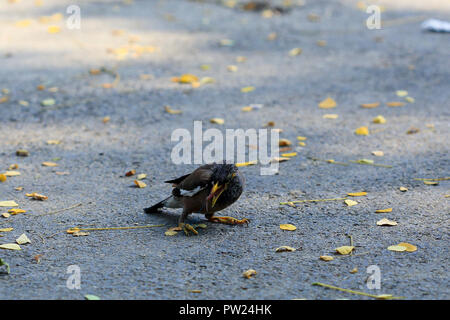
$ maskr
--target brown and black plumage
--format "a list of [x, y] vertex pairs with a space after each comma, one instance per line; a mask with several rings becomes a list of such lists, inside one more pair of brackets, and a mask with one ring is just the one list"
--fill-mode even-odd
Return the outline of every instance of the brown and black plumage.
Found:
[[231, 205], [239, 198], [243, 191], [244, 183], [244, 178], [238, 169], [234, 164], [218, 164], [214, 163], [201, 166], [191, 173], [172, 180], [164, 181], [173, 185], [172, 195], [149, 208], [143, 209], [147, 213], [153, 213], [164, 207], [169, 208], [184, 208], [179, 220], [179, 226], [187, 235], [191, 232], [195, 234], [198, 234], [194, 228], [184, 222], [187, 216], [192, 213], [203, 213], [209, 221], [231, 224], [241, 224], [248, 223], [248, 219], [237, 219], [230, 217], [214, 217], [214, 213], [224, 209]]

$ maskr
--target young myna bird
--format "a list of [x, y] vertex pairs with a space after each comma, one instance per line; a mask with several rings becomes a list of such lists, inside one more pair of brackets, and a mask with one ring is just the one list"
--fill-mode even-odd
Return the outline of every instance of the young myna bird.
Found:
[[206, 218], [210, 221], [228, 224], [241, 224], [248, 223], [248, 219], [238, 219], [231, 217], [215, 217], [214, 213], [223, 209], [231, 205], [239, 198], [243, 191], [244, 183], [244, 178], [237, 168], [234, 164], [218, 164], [214, 163], [201, 166], [191, 173], [172, 180], [164, 181], [172, 184], [174, 188], [171, 196], [148, 208], [143, 210], [147, 213], [153, 213], [164, 207], [169, 208], [184, 208], [178, 222], [181, 229], [189, 236], [189, 233], [198, 234], [194, 227], [184, 222], [188, 215], [192, 213], [204, 213]]

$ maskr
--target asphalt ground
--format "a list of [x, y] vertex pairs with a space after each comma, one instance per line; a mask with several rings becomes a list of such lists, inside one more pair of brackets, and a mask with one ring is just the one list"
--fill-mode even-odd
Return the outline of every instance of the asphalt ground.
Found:
[[[8, 100], [0, 104], [0, 172], [17, 163], [20, 174], [0, 184], [0, 201], [15, 200], [27, 212], [0, 219], [0, 228], [13, 227], [13, 231], [1, 233], [0, 244], [11, 243], [24, 232], [32, 242], [21, 246], [22, 250], [0, 250], [0, 257], [10, 265], [10, 274], [0, 274], [0, 299], [82, 299], [89, 293], [104, 299], [368, 299], [372, 298], [311, 285], [318, 282], [374, 294], [390, 294], [408, 299], [449, 299], [448, 243], [449, 231], [448, 179], [431, 186], [415, 178], [449, 178], [449, 102], [450, 48], [449, 35], [421, 32], [420, 23], [427, 18], [450, 20], [450, 10], [445, 2], [398, 2], [381, 13], [385, 25], [379, 30], [368, 30], [365, 22], [369, 15], [353, 1], [307, 1], [302, 6], [295, 2], [280, 14], [247, 11], [222, 5], [217, 1], [77, 1], [81, 11], [81, 29], [68, 30], [66, 8], [74, 2], [44, 0], [40, 7], [31, 2], [1, 3], [0, 15], [0, 89]], [[249, 227], [211, 224], [201, 215], [191, 215], [190, 224], [206, 223], [197, 236], [165, 236], [165, 230], [176, 225], [180, 211], [172, 210], [148, 216], [141, 210], [167, 196], [172, 189], [162, 181], [187, 173], [198, 165], [174, 165], [170, 155], [175, 143], [170, 140], [173, 130], [183, 128], [192, 131], [194, 120], [203, 121], [203, 129], [261, 128], [270, 121], [283, 130], [279, 137], [291, 140], [298, 155], [280, 165], [279, 175], [261, 176], [259, 165], [240, 168], [246, 177], [246, 188], [240, 199], [222, 214], [251, 220]], [[279, 203], [292, 200], [340, 198], [364, 190], [368, 195], [351, 199], [359, 203], [349, 208], [343, 200], [297, 204], [295, 208]], [[75, 237], [65, 231], [72, 227], [92, 228], [161, 225], [165, 226], [142, 229], [90, 231], [88, 236]], [[196, 88], [170, 81], [183, 73], [216, 80]], [[380, 267], [381, 289], [369, 289], [366, 284], [370, 264]], [[79, 266], [81, 289], [69, 289], [67, 283], [69, 265]], [[135, 188], [134, 177], [123, 177], [131, 169], [147, 174], [146, 188]], [[393, 252], [386, 248], [404, 241], [418, 247], [414, 252]], [[355, 249], [352, 255], [336, 255], [335, 248], [349, 244], [351, 235]], [[337, 107], [325, 110], [317, 106], [327, 96], [336, 100]], [[393, 168], [352, 163], [359, 159], [370, 159]], [[399, 225], [385, 228], [376, 224], [382, 218], [394, 219]], [[24, 195], [33, 191], [48, 196], [46, 201], [35, 201]], [[39, 18], [61, 12], [63, 19], [43, 23]], [[262, 104], [263, 108], [242, 113], [241, 108], [250, 104]], [[414, 104], [397, 95], [396, 90], [407, 90]], [[370, 135], [355, 135], [356, 128], [367, 125]], [[274, 252], [283, 244], [298, 249], [293, 252]], [[258, 273], [250, 279], [242, 278], [242, 273], [251, 268]], [[372, 124], [372, 119], [380, 114], [387, 120], [385, 124]], [[297, 226], [295, 231], [282, 231], [279, 226], [288, 223]], [[225, 119], [223, 126], [208, 122], [214, 116]], [[297, 146], [296, 136], [307, 136], [304, 147]], [[166, 104], [183, 114], [168, 114], [163, 108]], [[363, 109], [360, 104], [380, 102], [377, 108]], [[387, 107], [386, 102], [405, 101], [402, 107]], [[17, 149], [27, 149], [29, 157], [16, 157]], [[42, 167], [44, 161], [55, 161], [59, 167]], [[302, 48], [301, 55], [289, 56], [292, 48]], [[60, 26], [59, 32], [48, 33], [49, 25]], [[323, 119], [324, 114], [338, 114], [338, 119]], [[223, 38], [232, 40], [232, 46], [220, 45]], [[383, 150], [383, 158], [372, 155], [373, 150]], [[88, 72], [93, 69], [107, 70], [95, 76]], [[240, 92], [247, 85], [256, 88], [249, 93]], [[324, 254], [335, 258], [327, 262], [318, 258]], [[378, 213], [374, 211], [392, 207], [391, 213]], [[344, 165], [311, 159], [343, 161]], [[59, 145], [48, 145], [47, 140], [61, 140]], [[237, 72], [227, 71], [228, 65], [237, 65]], [[278, 34], [275, 40], [266, 39], [270, 33]], [[45, 99], [54, 99], [54, 103], [41, 105]], [[236, 62], [238, 56], [247, 57], [245, 62]]]

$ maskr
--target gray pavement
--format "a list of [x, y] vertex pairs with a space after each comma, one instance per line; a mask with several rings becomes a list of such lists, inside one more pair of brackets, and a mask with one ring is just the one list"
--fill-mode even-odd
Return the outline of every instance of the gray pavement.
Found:
[[[66, 29], [66, 8], [75, 1], [43, 0], [39, 7], [32, 1], [2, 2], [0, 13], [0, 88], [9, 100], [0, 104], [0, 174], [17, 162], [21, 174], [0, 184], [0, 201], [14, 200], [28, 212], [0, 219], [0, 228], [14, 227], [12, 232], [1, 232], [0, 244], [14, 242], [23, 232], [32, 240], [18, 251], [0, 249], [0, 257], [10, 265], [10, 274], [0, 274], [0, 299], [84, 299], [85, 293], [111, 299], [372, 299], [311, 285], [318, 282], [374, 294], [390, 294], [411, 299], [449, 299], [448, 245], [449, 241], [449, 180], [431, 186], [413, 178], [449, 178], [450, 35], [421, 32], [420, 21], [430, 17], [450, 20], [450, 10], [444, 2], [413, 1], [410, 8], [403, 0], [381, 12], [386, 24], [381, 30], [368, 30], [364, 24], [368, 16], [354, 1], [293, 1], [287, 13], [271, 17], [238, 9], [221, 5], [219, 1], [77, 1], [81, 9], [81, 30]], [[270, 120], [283, 130], [280, 136], [296, 143], [296, 136], [307, 136], [306, 147], [297, 148], [298, 156], [280, 164], [279, 175], [261, 177], [259, 166], [242, 167], [247, 183], [242, 197], [223, 214], [252, 220], [248, 227], [210, 224], [195, 237], [165, 236], [164, 231], [177, 224], [178, 210], [152, 215], [143, 214], [142, 209], [164, 198], [172, 189], [162, 181], [190, 172], [196, 165], [174, 165], [171, 160], [171, 133], [178, 128], [192, 129], [194, 120], [202, 120], [204, 128], [260, 128]], [[359, 204], [349, 207], [341, 201], [298, 204], [296, 208], [279, 204], [287, 200], [336, 198], [364, 190], [368, 196], [354, 198]], [[166, 226], [146, 229], [91, 231], [88, 236], [74, 237], [64, 231], [71, 227], [119, 227], [162, 224]], [[172, 82], [171, 78], [187, 73], [216, 80], [197, 88]], [[366, 267], [377, 264], [381, 272], [381, 290], [368, 289]], [[81, 267], [81, 290], [66, 287], [69, 265]], [[146, 189], [134, 188], [133, 177], [122, 177], [130, 169], [147, 174]], [[101, 84], [115, 81], [111, 74], [90, 75], [88, 70], [102, 68], [115, 71], [121, 78], [113, 88], [103, 88]], [[385, 102], [406, 100], [395, 93], [405, 89], [416, 102], [399, 107], [387, 107]], [[392, 252], [386, 247], [406, 241], [418, 247], [416, 252]], [[335, 256], [335, 248], [350, 244], [350, 234], [356, 247], [353, 256]], [[360, 158], [394, 166], [389, 168], [349, 163]], [[323, 110], [317, 104], [329, 96], [337, 102], [337, 108]], [[44, 24], [38, 18], [61, 13], [65, 18]], [[382, 227], [375, 223], [385, 217], [398, 222], [398, 226]], [[34, 201], [24, 195], [31, 192], [45, 194], [48, 201]], [[242, 107], [251, 104], [264, 104], [262, 109], [242, 113]], [[294, 252], [276, 253], [275, 249], [283, 245], [299, 248]], [[367, 125], [371, 133], [367, 136], [355, 135], [354, 130]], [[244, 280], [241, 272], [254, 268], [258, 275]], [[296, 231], [279, 230], [283, 222], [297, 225]], [[164, 112], [164, 105], [183, 111], [180, 116]], [[206, 223], [203, 215], [192, 215], [189, 223]], [[347, 166], [314, 160], [310, 157], [347, 162]], [[212, 117], [225, 118], [224, 126], [208, 123]], [[383, 114], [386, 124], [372, 124], [373, 117]], [[381, 102], [377, 108], [363, 109], [359, 104]], [[16, 157], [18, 148], [29, 150], [29, 157]], [[287, 53], [298, 46], [303, 52], [294, 58]], [[232, 39], [234, 46], [220, 46], [221, 39]], [[42, 167], [44, 161], [56, 161], [59, 167]], [[375, 209], [393, 208], [392, 213], [376, 214]], [[54, 98], [54, 105], [41, 106], [41, 100]], [[50, 34], [48, 25], [60, 26], [60, 32]], [[339, 114], [336, 120], [322, 118], [326, 113]], [[254, 86], [256, 90], [242, 94], [241, 87]], [[318, 260], [321, 255], [333, 255], [334, 261]], [[374, 150], [384, 150], [383, 158], [371, 155]], [[48, 145], [45, 141], [59, 139], [62, 144]], [[228, 65], [237, 65], [237, 72], [228, 72]], [[248, 58], [245, 62], [235, 62], [238, 55]], [[268, 35], [275, 32], [278, 37], [270, 42]], [[420, 130], [414, 134], [406, 134], [412, 127]], [[318, 40], [327, 41], [325, 46], [316, 45]], [[401, 186], [409, 188], [407, 192], [398, 191]], [[311, 13], [320, 18], [311, 22]]]

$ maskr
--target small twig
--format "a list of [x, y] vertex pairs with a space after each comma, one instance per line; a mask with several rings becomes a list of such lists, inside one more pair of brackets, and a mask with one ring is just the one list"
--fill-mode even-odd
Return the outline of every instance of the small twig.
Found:
[[334, 198], [330, 199], [313, 199], [301, 200], [297, 200], [285, 202], [280, 202], [280, 205], [290, 205], [295, 203], [312, 202], [332, 201], [343, 200], [347, 199], [348, 198]]
[[133, 229], [144, 228], [161, 227], [165, 225], [166, 224], [161, 224], [159, 225], [150, 225], [140, 226], [120, 227], [113, 227], [93, 228], [80, 228], [76, 227], [70, 228], [65, 232], [70, 233], [74, 233], [74, 232], [83, 230], [84, 231], [92, 231], [111, 230], [120, 230]]
[[318, 282], [314, 282], [316, 283], [312, 283], [312, 285], [325, 287], [328, 288], [341, 291], [350, 293], [360, 295], [366, 296], [378, 299], [404, 299], [404, 297], [395, 297], [391, 295], [375, 295], [359, 291], [358, 291], [347, 289], [342, 288], [326, 284]]
[[38, 216], [38, 217], [50, 215], [58, 213], [65, 211], [82, 206], [83, 204], [84, 203], [79, 203], [70, 207], [54, 211], [46, 213], [39, 215]]
[[388, 168], [392, 168], [394, 166], [390, 165], [378, 164], [373, 163], [363, 162], [353, 160], [349, 160], [349, 162], [359, 164], [375, 166], [380, 167]]

